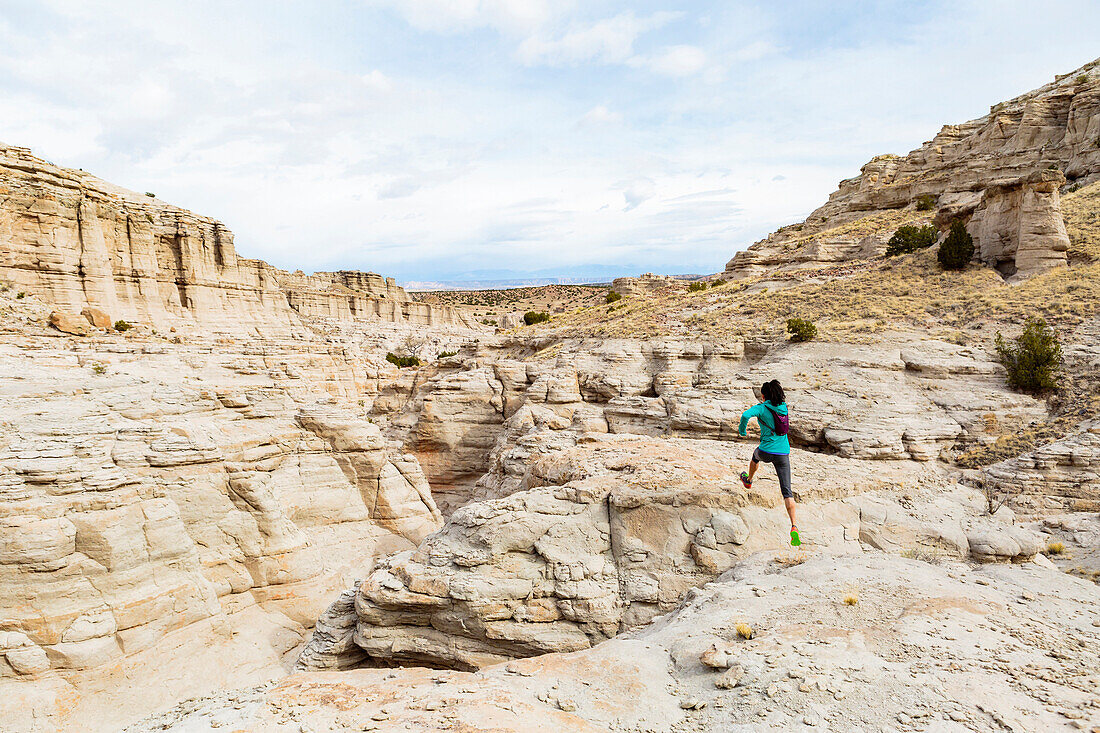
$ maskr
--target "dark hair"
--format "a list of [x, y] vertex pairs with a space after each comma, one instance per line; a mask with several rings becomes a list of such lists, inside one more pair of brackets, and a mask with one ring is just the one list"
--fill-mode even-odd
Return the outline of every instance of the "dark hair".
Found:
[[777, 406], [785, 402], [785, 393], [778, 380], [772, 380], [769, 382], [765, 382], [760, 389], [762, 397], [766, 400]]

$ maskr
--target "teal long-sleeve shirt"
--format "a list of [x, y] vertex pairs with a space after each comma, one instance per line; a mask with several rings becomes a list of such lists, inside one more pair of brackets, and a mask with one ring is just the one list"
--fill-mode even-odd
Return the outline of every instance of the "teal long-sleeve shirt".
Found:
[[759, 449], [764, 452], [775, 454], [790, 454], [790, 445], [787, 435], [776, 435], [773, 428], [775, 424], [771, 409], [783, 415], [788, 414], [788, 408], [785, 402], [778, 406], [766, 405], [762, 402], [741, 413], [739, 432], [740, 436], [746, 436], [748, 423], [751, 418], [756, 417], [760, 430], [760, 440]]

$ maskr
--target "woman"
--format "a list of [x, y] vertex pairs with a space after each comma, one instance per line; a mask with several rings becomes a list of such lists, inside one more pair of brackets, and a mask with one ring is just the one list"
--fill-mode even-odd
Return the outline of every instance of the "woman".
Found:
[[786, 509], [791, 521], [791, 544], [797, 546], [801, 544], [795, 521], [795, 502], [791, 486], [791, 477], [789, 457], [790, 447], [787, 431], [789, 423], [788, 412], [783, 389], [776, 379], [761, 385], [762, 402], [742, 413], [738, 433], [744, 438], [749, 419], [756, 417], [760, 432], [760, 444], [754, 451], [748, 471], [740, 474], [741, 481], [746, 488], [750, 488], [760, 461], [772, 463], [775, 467]]

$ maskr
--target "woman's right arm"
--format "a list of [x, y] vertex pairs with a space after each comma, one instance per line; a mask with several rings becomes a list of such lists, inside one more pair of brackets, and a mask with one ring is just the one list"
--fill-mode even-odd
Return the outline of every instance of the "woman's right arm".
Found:
[[739, 426], [739, 435], [743, 437], [747, 436], [747, 429], [748, 421], [753, 417], [757, 415], [757, 409], [760, 405], [757, 405], [746, 410], [741, 414]]

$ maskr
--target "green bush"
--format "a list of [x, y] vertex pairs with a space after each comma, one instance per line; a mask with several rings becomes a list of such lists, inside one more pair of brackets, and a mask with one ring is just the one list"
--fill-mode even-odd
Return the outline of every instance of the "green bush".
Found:
[[894, 256], [911, 253], [932, 246], [938, 237], [938, 230], [932, 224], [921, 227], [907, 225], [901, 227], [896, 231], [888, 242], [886, 252], [886, 256]]
[[918, 211], [930, 211], [934, 208], [936, 201], [936, 197], [930, 194], [924, 194], [917, 198], [916, 209]]
[[717, 279], [711, 282], [711, 286], [712, 288], [720, 286], [726, 284], [727, 281], [723, 279]]
[[615, 302], [621, 300], [623, 296], [615, 291], [609, 291], [605, 298], [605, 303], [610, 304]]
[[957, 220], [951, 224], [949, 234], [938, 250], [938, 260], [945, 270], [963, 270], [970, 262], [976, 250], [972, 238], [961, 221]]
[[391, 363], [400, 368], [415, 367], [421, 364], [419, 358], [412, 356], [398, 356], [391, 352], [387, 353], [386, 360]]
[[1062, 355], [1059, 339], [1053, 329], [1042, 318], [1033, 318], [1028, 320], [1022, 332], [1012, 343], [1008, 342], [998, 333], [996, 339], [996, 348], [1000, 363], [1006, 368], [1008, 386], [1026, 392], [1039, 392], [1056, 388], [1058, 384], [1057, 374], [1061, 365]]
[[442, 359], [452, 357], [457, 355], [459, 353], [456, 351], [442, 351], [437, 356], [438, 359]]
[[786, 328], [790, 336], [791, 342], [806, 342], [815, 338], [817, 334], [817, 327], [810, 321], [799, 318], [789, 318], [786, 323]]
[[21, 291], [19, 291], [16, 295], [16, 299], [21, 299], [25, 298], [26, 294], [25, 292]]
[[688, 292], [699, 292], [707, 289], [708, 286], [706, 281], [700, 281], [689, 284], [688, 288]]
[[93, 372], [97, 375], [101, 375], [106, 374], [107, 368], [104, 364], [100, 363], [96, 363], [92, 365]]
[[114, 325], [114, 330], [120, 332], [124, 332], [129, 330], [133, 328], [133, 325], [128, 322], [124, 320], [117, 320]]
[[1088, 83], [1089, 79], [1088, 74], [1079, 74], [1075, 80], [1076, 84], [1084, 84]]
[[548, 313], [544, 311], [537, 312], [535, 311], [529, 311], [524, 314], [524, 321], [527, 326], [549, 321], [550, 317]]

